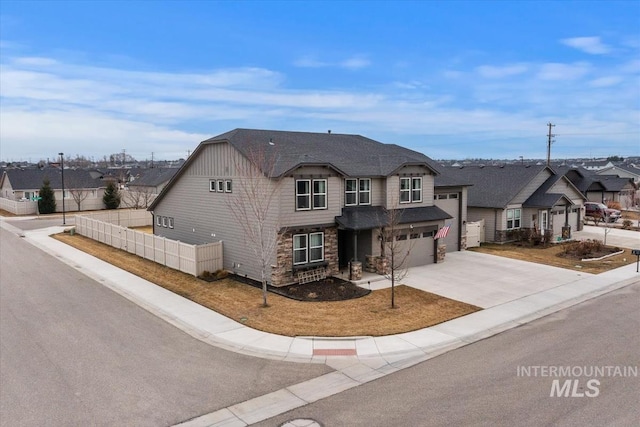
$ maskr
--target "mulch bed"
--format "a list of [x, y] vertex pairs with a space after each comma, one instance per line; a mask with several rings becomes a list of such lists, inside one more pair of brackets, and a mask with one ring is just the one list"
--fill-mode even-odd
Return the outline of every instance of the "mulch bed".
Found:
[[[370, 290], [358, 286], [348, 281], [335, 277], [329, 277], [322, 280], [311, 282], [304, 284], [296, 284], [280, 287], [268, 286], [267, 290], [272, 293], [296, 300], [301, 301], [342, 301], [361, 297], [370, 294]], [[258, 281], [246, 277], [230, 274], [227, 277], [237, 281], [257, 288], [262, 289], [262, 284]], [[201, 278], [202, 279], [211, 282], [218, 280], [213, 277]]]

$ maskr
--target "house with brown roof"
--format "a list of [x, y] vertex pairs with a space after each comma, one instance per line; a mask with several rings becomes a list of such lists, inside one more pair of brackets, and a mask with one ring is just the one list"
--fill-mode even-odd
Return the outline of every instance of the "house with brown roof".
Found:
[[[245, 233], [230, 207], [243, 197], [242, 185], [248, 185], [238, 166], [256, 152], [262, 152], [274, 162], [260, 166], [262, 174], [258, 179], [264, 180], [277, 191], [274, 204], [268, 208], [268, 219], [279, 226], [277, 246], [271, 263], [267, 281], [276, 286], [298, 282], [301, 272], [320, 268], [326, 275], [333, 275], [353, 262], [362, 262], [381, 255], [381, 241], [388, 223], [388, 212], [395, 212], [399, 229], [398, 240], [411, 247], [408, 264], [413, 267], [443, 260], [444, 250], [438, 251], [435, 235], [445, 224], [459, 221], [437, 205], [434, 180], [439, 174], [439, 167], [426, 155], [392, 144], [385, 144], [359, 135], [243, 129], [236, 129], [201, 142], [149, 208], [154, 216], [154, 234], [194, 244], [201, 244], [221, 240], [224, 244], [224, 268], [259, 280], [261, 271]], [[456, 186], [452, 180], [449, 187], [442, 186], [442, 194], [458, 194], [459, 198], [449, 200], [458, 210], [458, 200], [466, 201], [466, 186]], [[463, 229], [456, 229], [453, 250], [463, 249]]]

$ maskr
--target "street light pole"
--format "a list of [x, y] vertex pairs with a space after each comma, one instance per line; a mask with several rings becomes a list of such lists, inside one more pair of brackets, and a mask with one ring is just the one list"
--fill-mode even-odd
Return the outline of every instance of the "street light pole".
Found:
[[64, 177], [64, 163], [63, 159], [64, 153], [60, 152], [59, 155], [60, 155], [61, 163], [61, 169], [62, 189], [62, 205], [63, 221], [63, 225], [66, 225], [65, 208], [65, 198]]

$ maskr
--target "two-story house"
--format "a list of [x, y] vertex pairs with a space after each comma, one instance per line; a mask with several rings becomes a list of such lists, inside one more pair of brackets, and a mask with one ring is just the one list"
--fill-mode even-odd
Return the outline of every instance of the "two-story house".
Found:
[[359, 135], [236, 129], [202, 142], [150, 206], [154, 219], [154, 234], [193, 244], [224, 241], [224, 268], [257, 280], [261, 271], [238, 218], [233, 215], [231, 206], [243, 193], [239, 187], [245, 180], [236, 166], [253, 152], [264, 151], [275, 160], [261, 178], [277, 186], [276, 202], [269, 209], [270, 221], [277, 222], [279, 231], [277, 246], [268, 276], [271, 284], [278, 286], [297, 282], [298, 272], [311, 268], [324, 268], [327, 275], [333, 275], [352, 261], [364, 262], [367, 256], [380, 256], [383, 229], [387, 224], [389, 210], [397, 210], [398, 239], [411, 248], [409, 265], [414, 266], [437, 262], [438, 256], [434, 234], [453, 217], [434, 204], [434, 177], [439, 173], [433, 161], [423, 154], [392, 144], [384, 144]]

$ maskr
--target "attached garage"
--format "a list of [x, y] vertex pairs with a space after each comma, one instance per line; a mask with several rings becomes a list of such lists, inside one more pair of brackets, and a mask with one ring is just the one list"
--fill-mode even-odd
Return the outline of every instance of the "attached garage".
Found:
[[435, 249], [434, 236], [438, 228], [437, 226], [430, 226], [426, 227], [417, 227], [413, 229], [407, 229], [399, 234], [396, 239], [397, 247], [397, 255], [402, 256], [409, 252], [407, 267], [414, 267], [434, 263], [435, 261]]

